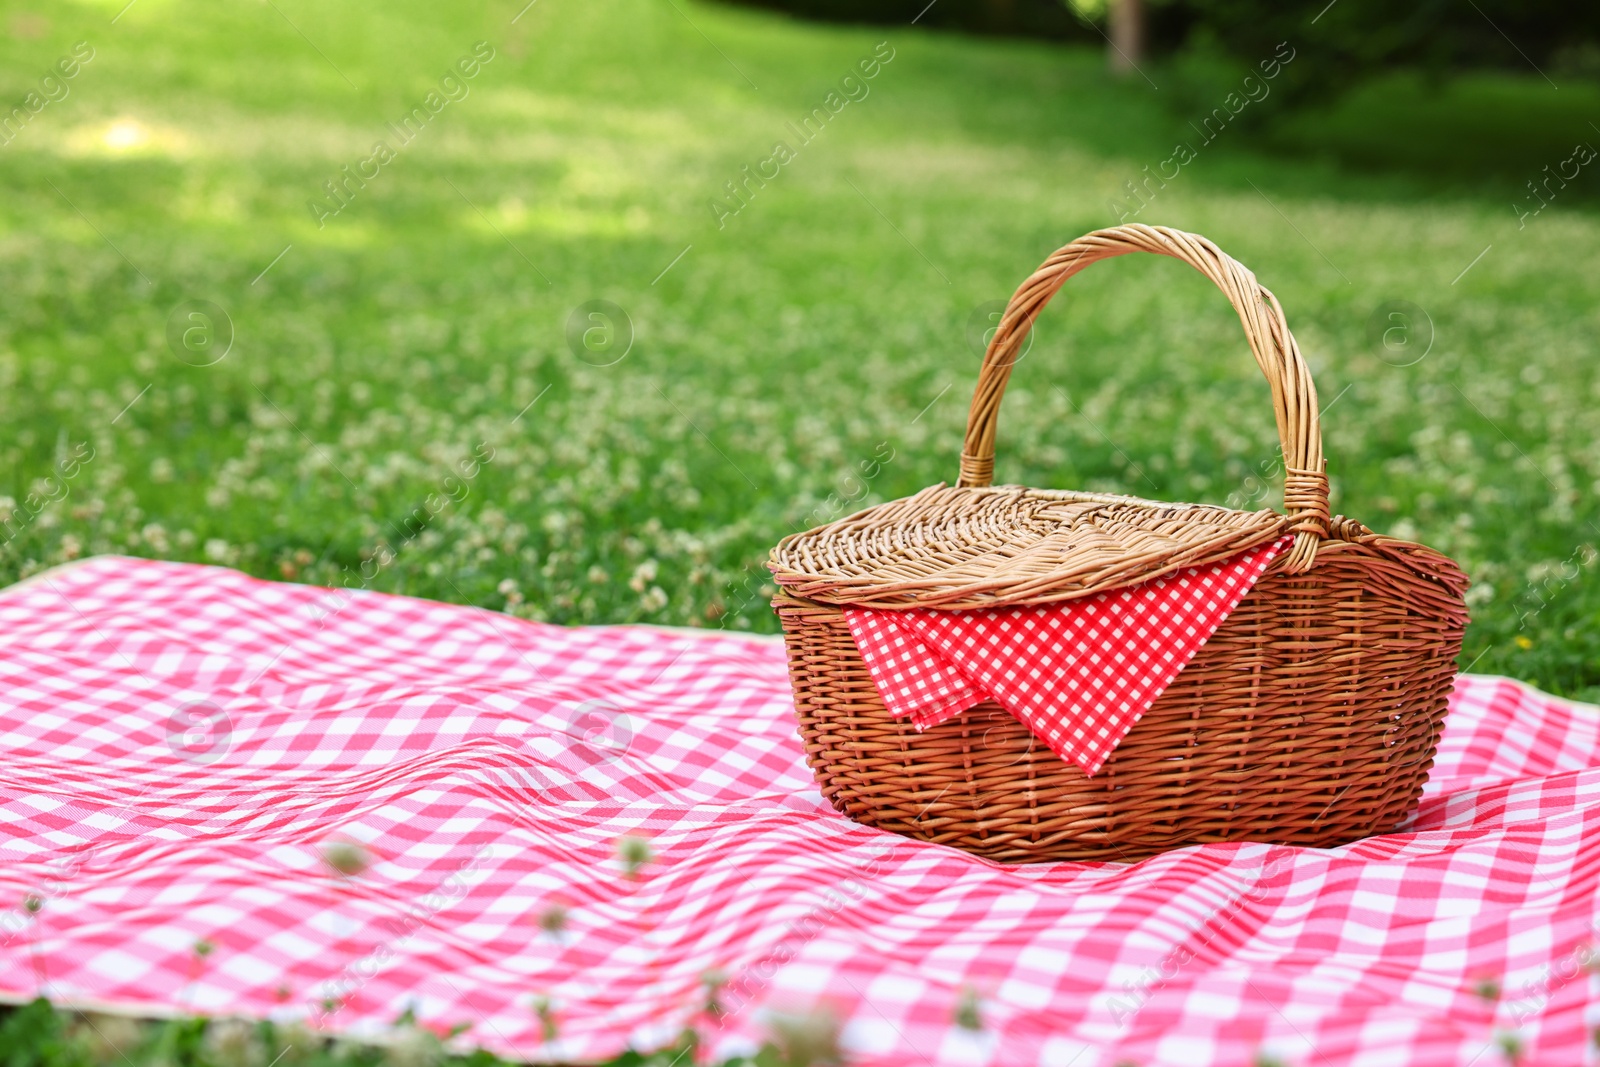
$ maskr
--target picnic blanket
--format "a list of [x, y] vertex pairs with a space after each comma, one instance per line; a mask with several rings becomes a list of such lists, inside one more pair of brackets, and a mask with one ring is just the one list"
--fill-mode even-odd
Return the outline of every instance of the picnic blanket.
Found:
[[[1452, 1065], [1551, 1064], [1587, 1063], [1600, 992], [1589, 971], [1600, 866], [1600, 710], [1551, 698], [1504, 678], [1462, 677], [1426, 799], [1405, 831], [1328, 851], [1236, 843], [1189, 848], [1136, 863], [1005, 866], [852, 824], [826, 806], [801, 759], [781, 645], [769, 638], [628, 627], [567, 629], [408, 598], [259, 581], [225, 569], [105, 557], [43, 575], [0, 595], [0, 995], [161, 1015], [180, 1012], [300, 1019], [335, 1032], [376, 1034], [405, 1010], [504, 1056], [580, 1062], [662, 1045], [693, 1024], [717, 1056], [753, 1049], [780, 1013], [835, 1012], [851, 1061], [864, 1064], [1246, 1065], [1265, 1054], [1285, 1064]], [[710, 1014], [702, 975], [726, 978]]]

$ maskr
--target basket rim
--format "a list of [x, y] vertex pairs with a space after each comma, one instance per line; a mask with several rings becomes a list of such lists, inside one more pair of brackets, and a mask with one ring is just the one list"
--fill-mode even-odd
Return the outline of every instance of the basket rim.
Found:
[[[1191, 568], [1219, 562], [1291, 534], [1294, 520], [1273, 510], [1245, 511], [1210, 504], [1161, 502], [1129, 495], [1035, 488], [1024, 486], [950, 486], [940, 482], [915, 494], [865, 508], [841, 519], [784, 537], [770, 552], [768, 564], [782, 595], [822, 604], [880, 610], [976, 610], [1063, 602], [1139, 585]], [[1332, 521], [1324, 543], [1356, 542], [1445, 587], [1440, 591], [1452, 599], [1463, 596], [1468, 580], [1455, 562], [1432, 548], [1379, 534], [1342, 515]], [[1270, 569], [1281, 570], [1286, 556], [1279, 556]]]

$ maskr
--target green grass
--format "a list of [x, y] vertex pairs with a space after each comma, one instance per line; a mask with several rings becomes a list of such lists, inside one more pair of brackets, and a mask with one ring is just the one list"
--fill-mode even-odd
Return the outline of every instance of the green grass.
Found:
[[[481, 1050], [463, 1053], [449, 1051], [457, 1035], [439, 1035], [407, 1018], [398, 1020], [386, 1044], [332, 1038], [301, 1026], [235, 1019], [180, 1019], [148, 1022], [115, 1015], [59, 1011], [42, 999], [18, 1007], [0, 1010], [0, 1064], [4, 1067], [369, 1067], [502, 1067], [506, 1062]], [[647, 1054], [628, 1051], [600, 1067], [676, 1067], [695, 1046], [692, 1034], [666, 1049]], [[806, 1067], [792, 1055], [793, 1046], [768, 1043], [753, 1057], [724, 1061], [723, 1067]]]
[[[565, 623], [651, 622], [773, 631], [761, 560], [782, 534], [953, 476], [978, 355], [968, 327], [975, 308], [1004, 298], [1056, 244], [1117, 220], [1107, 202], [1187, 135], [1183, 112], [1142, 81], [1109, 83], [1099, 55], [1034, 43], [962, 40], [905, 29], [832, 28], [682, 0], [539, 0], [451, 5], [219, 4], [162, 0], [54, 4], [42, 16], [0, 3], [0, 102], [18, 103], [80, 39], [96, 50], [67, 87], [0, 150], [0, 294], [0, 582], [95, 552], [225, 563], [265, 577], [402, 592]], [[1431, 95], [1413, 87], [1390, 125], [1380, 91], [1272, 134], [1300, 155], [1269, 156], [1226, 130], [1137, 216], [1210, 235], [1278, 293], [1319, 380], [1336, 510], [1451, 553], [1473, 574], [1473, 621], [1462, 663], [1588, 699], [1599, 697], [1600, 381], [1594, 357], [1600, 248], [1592, 163], [1537, 216], [1520, 222], [1512, 204], [1555, 158], [1544, 147], [1600, 139], [1583, 114], [1593, 90], [1564, 87], [1561, 105], [1533, 78]], [[1126, 258], [1071, 281], [1048, 313], [1005, 401], [999, 480], [1253, 506], [1277, 503], [1271, 405], [1226, 302], [1197, 275], [1172, 261]], [[480, 39], [496, 50], [469, 88], [321, 227], [307, 205], [343, 165], [356, 166]], [[225, 308], [235, 337], [221, 362], [179, 361], [167, 339], [174, 308], [199, 299]], [[894, 56], [810, 145], [788, 130], [885, 39]], [[625, 309], [633, 344], [579, 358], [567, 338], [574, 309], [596, 299]], [[710, 201], [782, 139], [797, 155], [720, 228]], [[1425, 311], [1433, 338], [1391, 353], [1369, 335], [1374, 313], [1400, 299]], [[1461, 149], [1489, 111], [1518, 136]]]
[[[1145, 84], [1108, 85], [1095, 55], [1034, 45], [803, 25], [736, 10], [632, 1], [535, 5], [511, 25], [519, 4], [362, 12], [324, 5], [214, 6], [146, 0], [111, 24], [114, 4], [60, 5], [47, 21], [13, 12], [0, 99], [20, 100], [78, 39], [96, 55], [7, 147], [0, 212], [0, 447], [15, 536], [0, 552], [0, 579], [97, 551], [216, 561], [268, 576], [407, 592], [565, 622], [649, 621], [773, 628], [759, 592], [763, 550], [790, 529], [951, 476], [975, 360], [966, 324], [974, 306], [1002, 298], [1055, 243], [1115, 220], [1106, 202], [1145, 165], [1166, 158], [1177, 122]], [[1336, 506], [1378, 528], [1416, 536], [1461, 558], [1478, 582], [1466, 660], [1568, 693], [1595, 695], [1597, 587], [1587, 565], [1596, 535], [1595, 218], [1561, 201], [1520, 225], [1508, 194], [1425, 200], [1415, 174], [1387, 180], [1258, 155], [1225, 133], [1137, 216], [1205, 232], [1252, 267], [1282, 297], [1322, 386]], [[1250, 476], [1274, 451], [1268, 402], [1222, 298], [1176, 263], [1126, 260], [1093, 269], [1058, 298], [1006, 402], [999, 472], [1005, 480], [1221, 502], [1254, 494]], [[320, 228], [307, 205], [342, 165], [356, 165], [479, 39], [496, 54], [410, 145]], [[189, 367], [168, 350], [168, 313], [197, 298], [225, 308], [236, 336], [220, 364]], [[603, 368], [578, 360], [566, 340], [572, 309], [597, 297], [623, 307], [635, 337], [624, 359]], [[1369, 340], [1368, 317], [1391, 298], [1424, 308], [1436, 334], [1428, 356], [1408, 367]], [[895, 56], [818, 139], [803, 147], [788, 129], [883, 39]], [[798, 156], [720, 228], [709, 201], [783, 139]], [[83, 441], [94, 455], [35, 520], [24, 502]], [[444, 487], [455, 495], [417, 537], [403, 519]], [[470, 483], [444, 481], [481, 441], [495, 456]], [[862, 497], [852, 470], [893, 451]], [[1550, 161], [1529, 151], [1528, 179]]]
[[112, 1015], [79, 1014], [55, 1011], [44, 999], [6, 1011], [0, 1018], [0, 1063], [8, 1067], [99, 1067], [103, 1064], [175, 1067], [266, 1067], [269, 1061], [278, 1067], [493, 1067], [503, 1062], [482, 1053], [465, 1056], [449, 1056], [437, 1034], [412, 1026], [397, 1026], [395, 1043], [387, 1046], [330, 1041], [299, 1027], [242, 1021], [193, 1019], [145, 1022]]
[[[11, 11], [0, 99], [19, 100], [81, 38], [96, 55], [7, 147], [0, 175], [0, 492], [15, 501], [0, 580], [98, 551], [220, 562], [266, 576], [405, 592], [572, 624], [635, 621], [774, 629], [761, 594], [764, 550], [786, 531], [952, 477], [976, 358], [967, 323], [975, 306], [1003, 298], [1056, 243], [1115, 220], [1107, 202], [1187, 128], [1144, 82], [1108, 83], [1098, 55], [1047, 46], [793, 23], [758, 12], [637, 0], [559, 3], [454, 6], [222, 5], [143, 0], [112, 23], [118, 4], [58, 4], [46, 19]], [[1226, 130], [1136, 217], [1203, 231], [1251, 267], [1281, 297], [1320, 383], [1337, 509], [1456, 555], [1477, 581], [1465, 662], [1591, 699], [1600, 689], [1592, 544], [1597, 538], [1596, 218], [1584, 205], [1593, 165], [1538, 216], [1518, 223], [1511, 184], [1433, 197], [1414, 167], [1390, 177], [1262, 154]], [[1076, 278], [1048, 313], [1005, 403], [998, 475], [1002, 480], [1216, 502], [1276, 499], [1251, 480], [1276, 450], [1268, 399], [1223, 298], [1178, 263], [1122, 259]], [[357, 165], [480, 39], [495, 56], [399, 155], [320, 228], [308, 204], [342, 165]], [[168, 317], [188, 300], [212, 300], [230, 316], [235, 340], [219, 364], [190, 367], [169, 350]], [[815, 141], [803, 146], [788, 128], [885, 39], [895, 56]], [[577, 359], [566, 338], [573, 309], [599, 298], [625, 309], [631, 349]], [[1434, 343], [1419, 363], [1371, 342], [1368, 319], [1388, 300], [1409, 300], [1431, 318]], [[781, 139], [798, 155], [720, 227], [710, 201]], [[42, 481], [81, 444], [94, 454], [64, 486]], [[480, 442], [494, 457], [468, 482], [446, 482]], [[1551, 160], [1506, 152], [1529, 180]], [[1548, 116], [1552, 144], [1574, 119], [1566, 105]], [[1520, 86], [1535, 126], [1542, 82]], [[66, 493], [34, 519], [22, 504]]]
[[[42, 998], [23, 1005], [0, 1008], [0, 1067], [507, 1067], [507, 1062], [481, 1049], [461, 1052], [459, 1046], [471, 1043], [470, 1025], [442, 1034], [418, 1023], [409, 1011], [394, 1023], [382, 1044], [332, 1036], [303, 1026], [255, 1020], [188, 1018], [153, 1021], [108, 1014], [59, 1010]], [[838, 1024], [830, 1015], [817, 1014], [775, 1018], [769, 1036], [753, 1054], [718, 1061], [720, 1067], [836, 1067], [840, 1062]], [[703, 1062], [699, 1034], [691, 1028], [669, 1046], [647, 1052], [629, 1050], [595, 1067], [676, 1067]]]

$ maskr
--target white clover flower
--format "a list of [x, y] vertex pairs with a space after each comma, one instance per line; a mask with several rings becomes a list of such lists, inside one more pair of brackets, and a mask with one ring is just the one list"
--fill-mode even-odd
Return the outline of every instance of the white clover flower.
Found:
[[414, 1027], [407, 1027], [388, 1049], [387, 1062], [394, 1067], [432, 1067], [442, 1062], [445, 1056], [445, 1051], [439, 1039], [429, 1031]]
[[118, 1062], [122, 1048], [140, 1045], [147, 1036], [143, 1024], [126, 1016], [90, 1014], [84, 1017], [82, 1024], [72, 1027], [94, 1062]]
[[264, 1049], [258, 1037], [256, 1024], [249, 1020], [234, 1018], [211, 1020], [207, 1025], [204, 1040], [205, 1049], [219, 1062], [242, 1067], [258, 1067], [265, 1063]]
[[647, 559], [636, 568], [629, 581], [629, 585], [636, 593], [644, 593], [646, 588], [656, 579], [659, 568], [656, 559]]

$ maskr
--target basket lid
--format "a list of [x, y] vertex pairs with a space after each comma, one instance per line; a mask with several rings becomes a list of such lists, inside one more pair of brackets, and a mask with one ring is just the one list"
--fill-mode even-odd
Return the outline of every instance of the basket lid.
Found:
[[881, 609], [925, 608], [961, 610], [1058, 602], [1138, 584], [1187, 568], [1216, 562], [1284, 536], [1292, 530], [1292, 519], [1269, 510], [1249, 512], [1208, 505], [1159, 503], [1133, 497], [1008, 486], [956, 487], [939, 484], [906, 498], [875, 506], [838, 521], [787, 537], [774, 548], [768, 565], [788, 593], [823, 603]]

